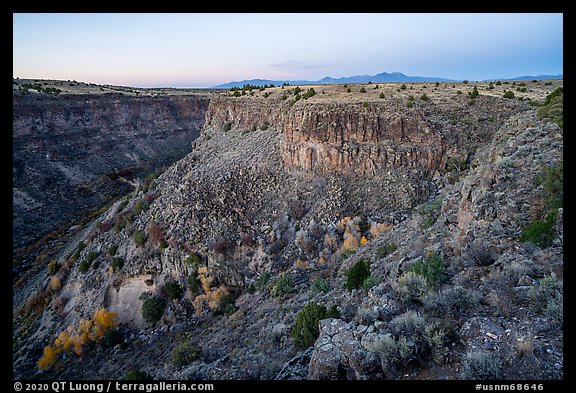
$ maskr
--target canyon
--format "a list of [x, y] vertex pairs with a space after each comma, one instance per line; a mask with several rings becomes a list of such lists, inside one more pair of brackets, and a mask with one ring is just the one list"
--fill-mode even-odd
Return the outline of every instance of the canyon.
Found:
[[[540, 113], [539, 105], [563, 84], [559, 81], [534, 81], [513, 100], [502, 96], [513, 84], [475, 83], [481, 95], [470, 97], [471, 85], [460, 83], [361, 84], [312, 86], [313, 93], [291, 86], [264, 89], [236, 97], [230, 91], [190, 92], [83, 85], [87, 92], [65, 91], [56, 96], [36, 92], [14, 93], [14, 243], [22, 246], [55, 228], [72, 222], [92, 207], [108, 206], [14, 285], [14, 376], [27, 379], [113, 379], [138, 369], [160, 379], [422, 379], [479, 377], [470, 356], [483, 356], [490, 360], [495, 376], [516, 379], [562, 379], [562, 328], [556, 313], [562, 286], [562, 208], [555, 205], [553, 239], [548, 245], [534, 245], [523, 238], [526, 226], [546, 213], [541, 188], [532, 182], [560, 162], [563, 153], [563, 128]], [[54, 367], [38, 370], [37, 361], [58, 336], [91, 317], [99, 306], [116, 313], [122, 340], [116, 345], [83, 351], [81, 357], [65, 351]], [[315, 339], [302, 349], [295, 340], [296, 322], [306, 303], [336, 307], [339, 315], [320, 319]], [[371, 281], [363, 287], [347, 290], [351, 267], [369, 261]], [[434, 285], [419, 267], [434, 257], [441, 259], [441, 276]], [[193, 341], [202, 348], [182, 366], [173, 353]], [[536, 295], [549, 280], [555, 280], [551, 298], [536, 304]], [[163, 308], [157, 320], [148, 320], [144, 311], [155, 298]], [[532, 348], [520, 357], [518, 344], [529, 340]], [[145, 184], [144, 178], [162, 166], [167, 168]], [[43, 267], [53, 260], [60, 269], [51, 273]]]

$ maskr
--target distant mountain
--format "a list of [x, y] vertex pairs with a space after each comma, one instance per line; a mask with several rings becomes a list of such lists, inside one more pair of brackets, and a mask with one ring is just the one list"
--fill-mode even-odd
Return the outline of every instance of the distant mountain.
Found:
[[361, 75], [338, 78], [326, 77], [317, 81], [295, 80], [277, 80], [255, 79], [239, 81], [234, 81], [216, 86], [214, 88], [224, 88], [241, 87], [247, 84], [256, 85], [260, 86], [273, 84], [277, 86], [287, 83], [291, 85], [333, 84], [362, 83], [366, 83], [371, 82], [375, 83], [394, 82], [455, 82], [456, 80], [447, 79], [438, 77], [408, 76], [399, 72], [388, 73], [384, 72], [376, 75]]
[[[214, 88], [223, 88], [228, 89], [234, 87], [241, 87], [247, 84], [260, 86], [273, 84], [279, 86], [285, 83], [292, 85], [306, 85], [329, 84], [339, 84], [366, 83], [370, 82], [374, 83], [397, 82], [459, 82], [463, 80], [455, 80], [437, 77], [409, 76], [399, 72], [388, 73], [384, 72], [374, 75], [360, 75], [338, 78], [326, 77], [317, 81], [297, 80], [278, 80], [256, 79], [238, 81], [234, 81], [215, 86]], [[557, 75], [520, 76], [513, 78], [502, 78], [488, 79], [484, 81], [494, 81], [499, 79], [504, 80], [532, 80], [555, 79], [563, 79], [563, 74]]]

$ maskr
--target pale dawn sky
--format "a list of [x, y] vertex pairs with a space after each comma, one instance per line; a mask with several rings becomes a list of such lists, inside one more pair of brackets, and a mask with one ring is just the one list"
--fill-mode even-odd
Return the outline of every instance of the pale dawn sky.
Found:
[[125, 85], [141, 87], [208, 87], [231, 81], [250, 79], [294, 80], [298, 79], [317, 80], [327, 76], [334, 78], [396, 71], [411, 75], [476, 80], [545, 74], [563, 74], [563, 14], [256, 14], [13, 14], [13, 77], [76, 80], [91, 83]]

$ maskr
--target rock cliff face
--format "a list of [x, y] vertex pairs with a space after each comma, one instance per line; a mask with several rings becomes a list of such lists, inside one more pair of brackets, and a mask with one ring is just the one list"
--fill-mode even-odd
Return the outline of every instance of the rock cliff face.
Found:
[[401, 167], [424, 168], [434, 171], [442, 168], [446, 160], [448, 147], [439, 132], [430, 127], [421, 113], [409, 113], [388, 108], [384, 104], [371, 106], [364, 108], [360, 105], [321, 105], [315, 104], [291, 111], [285, 118], [283, 128], [285, 143], [283, 147], [283, 157], [286, 164], [292, 167], [321, 173], [333, 171], [361, 174], [374, 174], [381, 169], [393, 169]]
[[13, 94], [13, 187], [14, 205], [13, 222], [14, 226], [13, 239], [15, 248], [28, 244], [50, 231], [77, 219], [89, 209], [99, 208], [113, 196], [127, 192], [131, 187], [117, 179], [121, 176], [133, 178], [180, 159], [191, 150], [191, 142], [196, 138], [203, 123], [208, 101], [204, 96], [189, 96], [136, 97], [113, 93], [80, 95], [64, 94], [58, 96], [36, 93]]

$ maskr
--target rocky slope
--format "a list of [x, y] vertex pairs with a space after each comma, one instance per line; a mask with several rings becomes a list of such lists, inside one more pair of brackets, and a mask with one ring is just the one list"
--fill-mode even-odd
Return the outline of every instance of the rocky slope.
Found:
[[72, 222], [88, 212], [101, 207], [113, 197], [124, 194], [133, 188], [124, 179], [134, 180], [183, 157], [191, 151], [191, 142], [198, 136], [208, 103], [206, 97], [193, 95], [183, 96], [134, 96], [122, 92], [77, 94], [70, 92], [57, 95], [28, 91], [15, 90], [13, 97], [13, 240], [15, 249], [29, 244], [51, 231]]
[[[471, 103], [454, 88], [417, 84], [405, 93], [393, 85], [341, 99], [340, 87], [325, 87], [310, 99], [291, 102], [280, 87], [252, 97], [214, 97], [209, 104], [204, 128], [194, 151], [167, 169], [148, 190], [138, 190], [113, 204], [99, 219], [113, 225], [81, 240], [87, 245], [61, 254], [59, 271], [39, 276], [40, 285], [14, 317], [14, 375], [19, 378], [119, 378], [131, 369], [140, 369], [159, 379], [298, 379], [467, 378], [562, 379], [562, 210], [554, 203], [554, 227], [548, 243], [536, 246], [521, 237], [528, 224], [546, 213], [544, 185], [536, 186], [532, 181], [561, 160], [563, 145], [562, 128], [535, 115], [537, 110], [523, 101], [501, 99], [502, 90], [480, 86], [483, 93]], [[73, 333], [81, 320], [90, 318], [99, 306], [117, 313], [123, 338], [115, 345], [87, 344], [80, 357], [63, 349], [54, 365], [41, 372], [35, 366], [45, 346], [60, 348], [54, 340], [63, 330]], [[338, 314], [318, 322], [318, 335], [303, 345], [292, 332], [306, 303], [337, 307]], [[350, 268], [360, 261], [368, 262], [371, 279], [360, 281], [360, 288], [348, 291]], [[557, 86], [539, 83], [530, 97], [541, 100]], [[406, 106], [407, 95], [425, 93], [429, 98]], [[146, 321], [154, 309], [161, 308], [158, 321]]]

